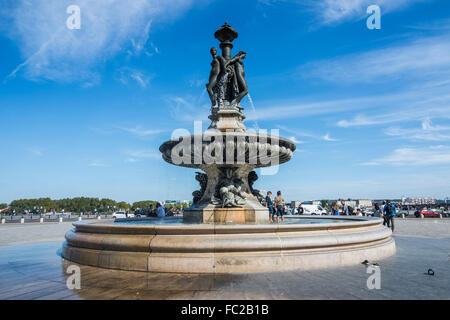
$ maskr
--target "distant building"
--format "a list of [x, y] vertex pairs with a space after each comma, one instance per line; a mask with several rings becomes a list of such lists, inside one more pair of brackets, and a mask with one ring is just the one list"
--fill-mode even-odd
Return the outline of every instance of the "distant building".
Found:
[[402, 205], [434, 205], [438, 202], [437, 201], [435, 198], [425, 197], [402, 197], [401, 201]]
[[362, 208], [370, 208], [374, 205], [373, 204], [372, 200], [364, 199], [360, 199], [358, 200], [357, 201], [357, 207]]

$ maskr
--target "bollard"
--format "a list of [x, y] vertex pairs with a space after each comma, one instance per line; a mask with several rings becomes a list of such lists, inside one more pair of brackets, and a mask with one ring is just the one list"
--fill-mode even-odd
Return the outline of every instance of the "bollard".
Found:
[[424, 219], [424, 215], [422, 214], [420, 214], [420, 218], [423, 219]]
[[44, 221], [43, 217], [42, 219], [41, 217], [39, 220], [39, 223], [43, 223]]
[[78, 221], [82, 221], [82, 217], [80, 216], [78, 219]]
[[406, 218], [405, 214], [403, 214], [401, 215], [402, 219], [405, 219]]
[[98, 216], [97, 220], [101, 220], [101, 216]]
[[25, 220], [24, 218], [21, 218], [20, 221], [21, 224], [24, 224]]
[[439, 218], [442, 219], [443, 218], [442, 214], [439, 214]]
[[5, 224], [6, 223], [6, 219], [2, 218], [1, 220], [1, 224]]
[[62, 223], [63, 222], [63, 218], [61, 216], [59, 219], [59, 223]]

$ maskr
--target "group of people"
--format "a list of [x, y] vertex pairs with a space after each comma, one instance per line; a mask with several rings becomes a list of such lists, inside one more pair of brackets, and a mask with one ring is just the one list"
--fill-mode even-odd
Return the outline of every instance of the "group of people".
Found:
[[158, 202], [157, 201], [155, 209], [151, 203], [148, 210], [146, 210], [146, 215], [150, 217], [158, 217], [173, 216], [178, 215], [182, 213], [181, 209], [172, 207], [165, 208], [160, 202]]
[[274, 223], [274, 218], [276, 215], [276, 222], [279, 223], [280, 219], [284, 222], [285, 208], [285, 201], [281, 194], [281, 190], [277, 192], [277, 196], [272, 200], [272, 192], [268, 190], [267, 195], [265, 200], [266, 206], [269, 210], [269, 219], [271, 223]]
[[383, 225], [387, 225], [387, 227], [392, 229], [393, 232], [394, 230], [394, 218], [396, 215], [396, 208], [394, 204], [393, 204], [388, 200], [383, 202], [382, 206], [380, 207], [378, 203], [375, 204], [375, 213], [384, 218]]
[[[383, 220], [383, 225], [388, 225], [386, 226], [394, 231], [394, 218], [396, 215], [396, 209], [395, 205], [390, 202], [390, 200], [385, 200], [380, 208], [380, 206], [378, 203], [375, 203], [375, 210], [374, 215], [376, 216], [383, 217], [384, 221]], [[342, 207], [341, 208], [341, 213], [336, 202], [333, 202], [331, 209], [331, 214], [336, 216], [341, 215], [351, 215], [362, 216], [362, 213], [359, 207], [354, 215], [351, 206], [346, 205], [343, 199], [341, 202]]]

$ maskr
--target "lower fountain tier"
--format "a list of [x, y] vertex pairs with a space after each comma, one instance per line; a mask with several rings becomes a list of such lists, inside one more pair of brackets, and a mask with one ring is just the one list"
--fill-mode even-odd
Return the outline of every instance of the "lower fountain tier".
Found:
[[382, 225], [382, 218], [370, 219], [355, 217], [338, 217], [346, 222], [334, 223], [272, 225], [268, 224], [250, 225], [223, 225], [211, 224], [187, 225], [114, 225], [112, 220], [100, 222], [74, 222], [75, 229], [68, 232], [62, 251], [63, 258], [81, 264], [114, 269], [155, 272], [191, 273], [234, 273], [277, 272], [291, 270], [304, 270], [322, 268], [332, 268], [360, 263], [365, 260], [378, 261], [395, 253], [395, 243], [391, 236], [391, 230]]

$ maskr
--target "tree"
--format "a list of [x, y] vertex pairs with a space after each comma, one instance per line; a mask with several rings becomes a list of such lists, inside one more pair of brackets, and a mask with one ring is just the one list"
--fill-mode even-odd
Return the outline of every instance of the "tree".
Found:
[[134, 202], [131, 208], [134, 211], [138, 209], [148, 209], [150, 205], [154, 205], [153, 206], [154, 209], [156, 206], [156, 201], [152, 200], [144, 200], [146, 201], [142, 201]]
[[126, 211], [130, 209], [131, 205], [128, 203], [124, 201], [122, 201], [118, 203], [117, 206], [120, 209], [126, 210]]

